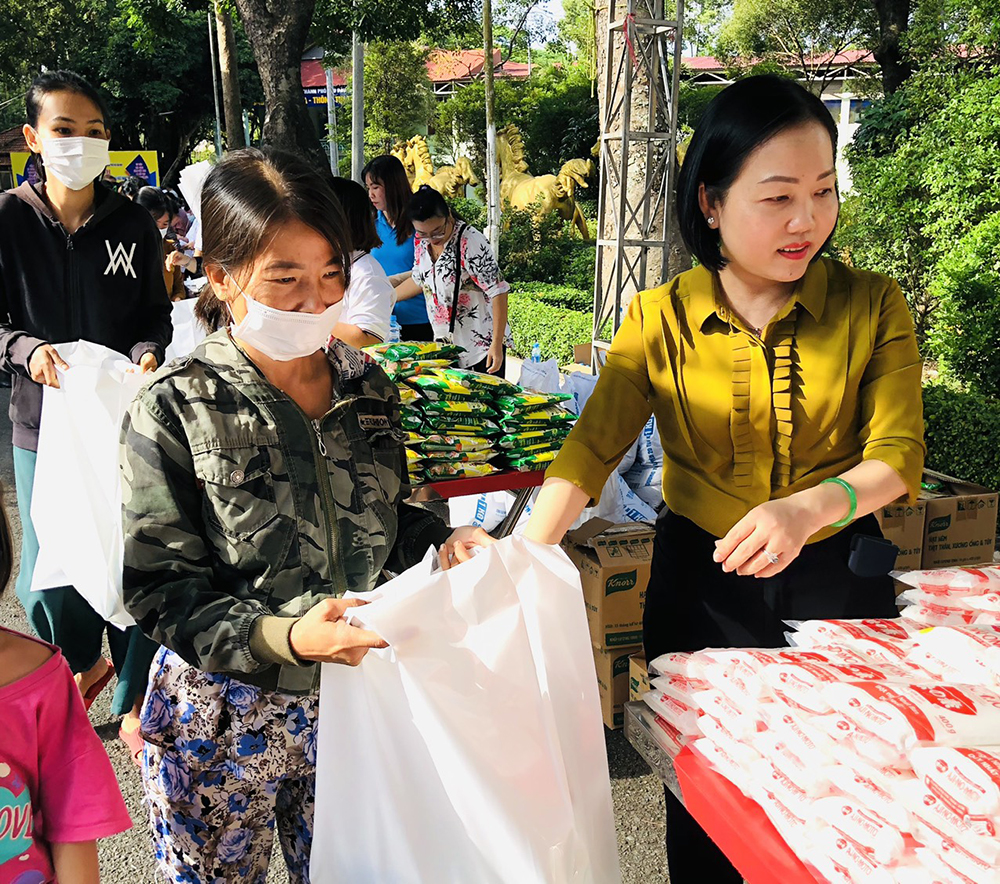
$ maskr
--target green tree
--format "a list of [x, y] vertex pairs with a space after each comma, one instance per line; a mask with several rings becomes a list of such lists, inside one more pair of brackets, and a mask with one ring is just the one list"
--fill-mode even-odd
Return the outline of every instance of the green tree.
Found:
[[[556, 172], [565, 161], [574, 158], [589, 158], [599, 135], [598, 107], [586, 69], [580, 65], [547, 68], [526, 81], [496, 80], [496, 116], [499, 128], [511, 122], [517, 125], [523, 135], [530, 172], [537, 175]], [[437, 128], [439, 138], [446, 138], [450, 133], [459, 143], [471, 143], [473, 165], [481, 169], [485, 161], [484, 102], [482, 83], [475, 83], [462, 89], [438, 107]]]
[[211, 90], [192, 88], [192, 84], [211, 82], [207, 40], [207, 18], [204, 11], [191, 11], [174, 0], [93, 0], [36, 4], [16, 0], [0, 0], [0, 18], [6, 25], [0, 32], [0, 93], [10, 99], [3, 122], [7, 127], [23, 123], [23, 93], [41, 69], [72, 68], [105, 91], [111, 115], [112, 146], [158, 150], [164, 179], [168, 183], [195, 143], [208, 132], [213, 108]]
[[[738, 67], [743, 59], [771, 61], [805, 71], [807, 77], [821, 92], [826, 83], [835, 78], [843, 66], [833, 61], [836, 54], [850, 48], [866, 48], [874, 44], [878, 26], [871, 0], [734, 0], [731, 16], [722, 27], [715, 53]], [[808, 59], [824, 53], [832, 54], [829, 60], [814, 66], [807, 64]]]
[[427, 50], [411, 42], [372, 42], [366, 47], [364, 83], [365, 119], [365, 141], [366, 153], [387, 153], [395, 141], [406, 139], [428, 125], [433, 115], [433, 98], [426, 70]]
[[837, 240], [854, 263], [898, 278], [913, 310], [921, 340], [930, 332], [942, 283], [935, 280], [948, 271], [943, 263], [975, 225], [1000, 210], [1000, 27], [997, 0], [976, 0], [971, 4], [957, 0], [926, 0], [919, 7], [904, 43], [907, 63], [914, 71], [895, 93], [873, 103], [848, 153], [852, 168], [853, 192], [845, 201]]

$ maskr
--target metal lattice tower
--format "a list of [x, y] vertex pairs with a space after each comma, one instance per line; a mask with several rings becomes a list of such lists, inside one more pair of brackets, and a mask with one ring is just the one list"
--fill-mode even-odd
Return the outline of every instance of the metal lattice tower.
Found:
[[[622, 309], [636, 292], [662, 284], [667, 279], [670, 217], [675, 180], [677, 133], [677, 110], [683, 27], [683, 0], [677, 0], [674, 19], [665, 19], [665, 0], [609, 0], [604, 98], [601, 110], [600, 180], [592, 362], [595, 367], [601, 364], [613, 333], [621, 325]], [[609, 320], [612, 334], [606, 334]]]

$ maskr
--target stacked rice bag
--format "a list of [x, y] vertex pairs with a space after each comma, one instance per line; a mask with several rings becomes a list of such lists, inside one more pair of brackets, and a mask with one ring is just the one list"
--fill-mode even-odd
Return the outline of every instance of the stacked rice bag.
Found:
[[899, 596], [899, 601], [908, 603], [901, 613], [904, 618], [926, 626], [965, 626], [1000, 627], [1000, 567], [990, 564], [980, 566], [914, 571], [895, 574], [897, 580], [910, 587]]
[[[685, 745], [762, 806], [777, 830], [821, 882], [899, 882], [1000, 884], [1000, 632], [988, 623], [928, 628], [918, 620], [870, 620], [790, 621], [792, 649], [719, 649], [662, 655], [650, 662], [651, 690], [644, 698], [668, 739], [659, 740], [664, 747]], [[985, 597], [1000, 571], [985, 569], [954, 569], [947, 575], [902, 577], [914, 587], [931, 587], [939, 605], [950, 608], [977, 587]]]
[[520, 390], [512, 394], [500, 397], [496, 403], [502, 414], [500, 422], [502, 434], [499, 444], [508, 466], [521, 470], [544, 470], [555, 458], [576, 419], [576, 415], [562, 404], [572, 399], [572, 394], [544, 393], [527, 390]]
[[555, 457], [577, 416], [560, 404], [572, 397], [568, 394], [544, 394], [526, 390], [498, 376], [456, 368], [452, 365], [461, 348], [434, 343], [405, 342], [364, 348], [399, 386], [403, 428], [408, 433], [407, 452], [411, 484], [454, 478], [483, 477], [504, 468], [527, 470], [544, 469]]

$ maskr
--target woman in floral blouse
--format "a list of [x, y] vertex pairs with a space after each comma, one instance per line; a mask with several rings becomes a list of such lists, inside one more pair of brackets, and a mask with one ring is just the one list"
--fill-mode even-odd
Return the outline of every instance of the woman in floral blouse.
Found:
[[416, 236], [413, 275], [396, 286], [397, 296], [403, 297], [423, 292], [435, 340], [448, 340], [466, 349], [459, 359], [460, 367], [504, 376], [505, 354], [509, 329], [507, 325], [507, 295], [510, 285], [504, 280], [488, 242], [482, 233], [456, 217], [440, 194], [428, 185], [424, 185], [414, 195], [407, 208], [407, 215], [412, 221]]

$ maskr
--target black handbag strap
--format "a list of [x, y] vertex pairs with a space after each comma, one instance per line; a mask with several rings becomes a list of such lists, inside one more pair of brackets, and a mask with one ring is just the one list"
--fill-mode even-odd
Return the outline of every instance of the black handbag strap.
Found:
[[453, 336], [455, 327], [457, 315], [457, 309], [460, 291], [462, 271], [461, 260], [461, 252], [462, 236], [466, 226], [465, 222], [460, 222], [457, 228], [457, 234], [455, 246], [456, 252], [455, 259], [456, 263], [455, 274], [456, 272], [455, 281], [449, 326], [449, 333]]

